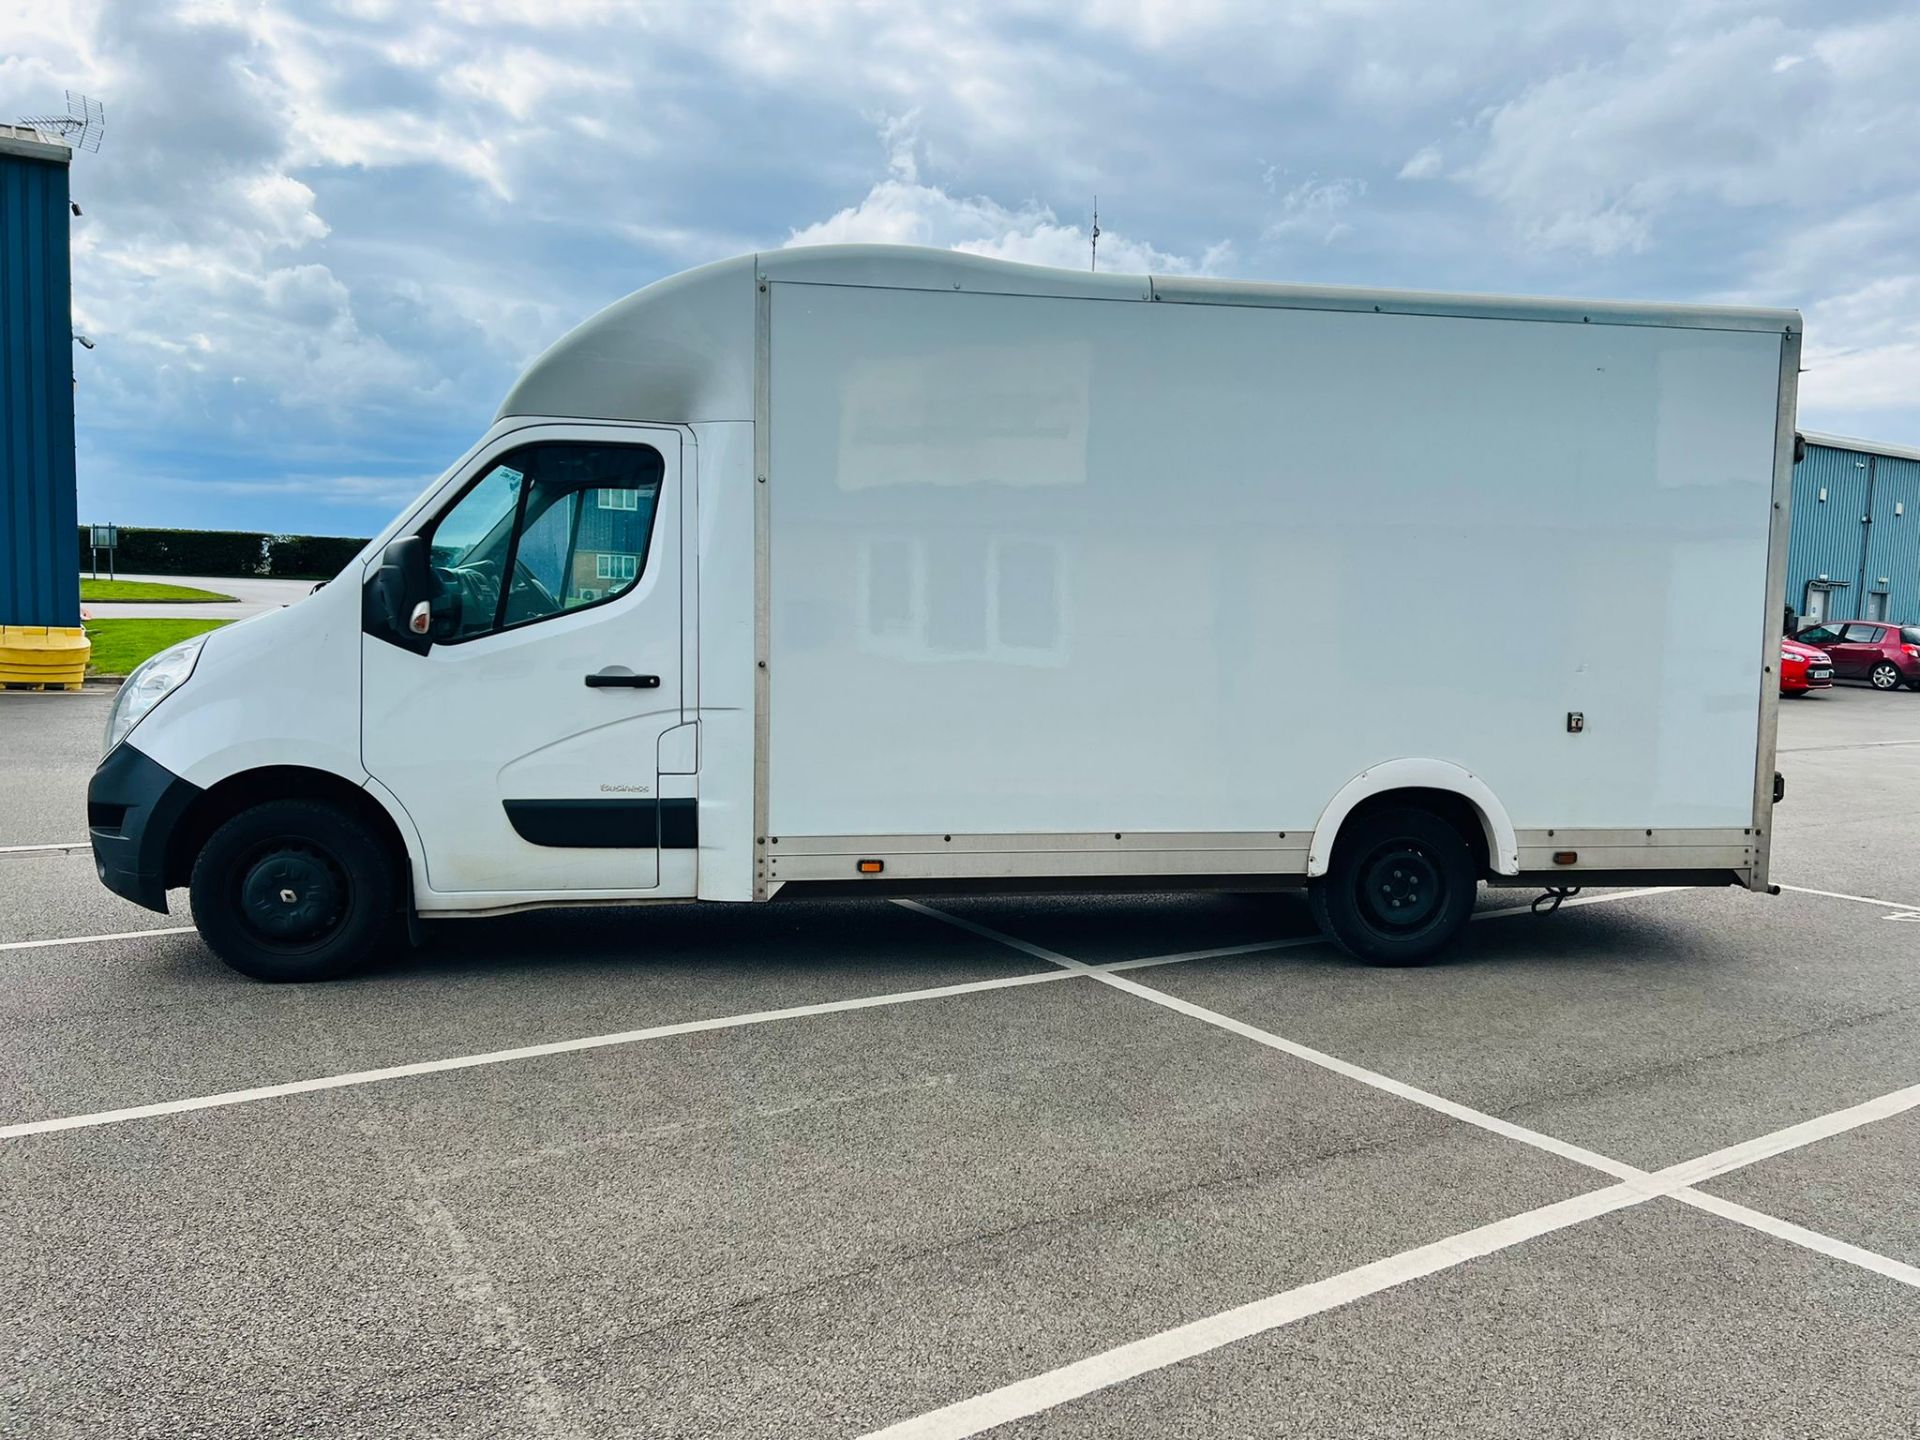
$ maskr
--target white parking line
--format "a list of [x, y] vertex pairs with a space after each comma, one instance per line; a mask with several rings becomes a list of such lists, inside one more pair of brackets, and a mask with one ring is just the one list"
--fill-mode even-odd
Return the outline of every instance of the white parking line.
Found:
[[0, 846], [0, 855], [33, 853], [40, 852], [69, 852], [90, 849], [88, 841], [74, 843], [26, 845]]
[[1681, 1176], [1683, 1184], [1694, 1185], [1785, 1152], [1920, 1107], [1920, 1084], [1915, 1084], [1856, 1105], [1721, 1149], [1669, 1169]]
[[1152, 956], [1107, 963], [1092, 967], [1104, 972], [1121, 971], [1177, 964], [1200, 960], [1235, 957], [1284, 949], [1332, 944], [1324, 935], [1315, 934], [1306, 936], [1237, 945], [1159, 956]]
[[768, 1024], [789, 1019], [906, 1004], [913, 1002], [1071, 979], [1078, 973], [1059, 969], [979, 981], [642, 1028], [613, 1033], [307, 1079], [73, 1116], [17, 1123], [0, 1127], [0, 1140], [107, 1125], [430, 1074], [630, 1044], [643, 1041], [702, 1032]]
[[[1617, 1178], [1623, 1184], [1585, 1196], [1601, 1214], [1663, 1195], [1907, 1284], [1920, 1285], [1919, 1268], [1687, 1187], [1920, 1105], [1919, 1084], [1653, 1173], [1450, 1100], [1202, 1006], [1053, 951], [912, 900], [898, 900], [903, 906], [1117, 989], [1446, 1116]], [[876, 1432], [876, 1436], [967, 1436], [1135, 1375], [1171, 1363], [1363, 1296], [1592, 1217], [1573, 1202], [1563, 1202], [1440, 1242], [1165, 1333], [952, 1407]], [[1457, 1260], [1447, 1260], [1456, 1245], [1464, 1248]], [[974, 1426], [974, 1415], [997, 1415]]]
[[1920, 905], [1890, 901], [1875, 898], [1781, 883], [1779, 888], [1786, 891], [1856, 902], [1889, 910], [1909, 912], [1920, 912]]
[[1646, 1172], [1603, 1155], [1513, 1123], [1319, 1051], [1112, 972], [1113, 967], [1090, 965], [917, 902], [897, 901], [901, 905], [988, 939], [993, 939], [1161, 1007], [1168, 1009], [1462, 1122], [1548, 1152], [1621, 1179], [1642, 1178]]
[[[1644, 1179], [1649, 1172], [1386, 1076], [1112, 972], [1121, 965], [1093, 966], [917, 902], [898, 901], [901, 905], [988, 939], [992, 939], [1130, 994], [1452, 1118], [1628, 1181]], [[1680, 1186], [1696, 1184], [1777, 1154], [1919, 1106], [1920, 1084], [1714, 1152], [1675, 1168]]]
[[135, 931], [0, 943], [0, 952], [125, 940], [154, 936], [175, 935], [193, 933], [194, 926], [179, 927], [157, 927]]
[[1693, 1207], [1881, 1275], [1912, 1287], [1920, 1288], [1920, 1269], [1902, 1262], [1702, 1191], [1687, 1189], [1676, 1192], [1670, 1197]]
[[[1060, 967], [1055, 971], [674, 1024], [288, 1082], [72, 1116], [0, 1126], [0, 1140], [112, 1124], [428, 1074], [619, 1045], [701, 1031], [755, 1025], [811, 1015], [910, 1003], [920, 1000], [1045, 982], [1085, 975], [1304, 1060], [1460, 1120], [1620, 1177], [1644, 1173], [1601, 1155], [1480, 1112], [1133, 982], [1108, 972], [1228, 957], [1323, 943], [1324, 937], [1312, 935], [1131, 959], [1094, 966], [917, 902], [901, 899], [895, 903]], [[190, 926], [0, 943], [0, 952], [193, 933]], [[1617, 892], [1586, 898], [1588, 904], [1666, 891], [1653, 889]], [[1521, 911], [1482, 912], [1478, 918]]]
[[1311, 1316], [1650, 1198], [1624, 1184], [1618, 1184], [1484, 1226], [1150, 1336], [869, 1433], [862, 1440], [959, 1440]]
[[1911, 1088], [1704, 1157], [1507, 1218], [1125, 1344], [1072, 1363], [869, 1433], [863, 1440], [961, 1440], [1151, 1372], [1546, 1235], [1656, 1198], [1669, 1197], [1920, 1288], [1920, 1269], [1686, 1187], [1704, 1167], [1717, 1175], [1920, 1104], [1920, 1086]]

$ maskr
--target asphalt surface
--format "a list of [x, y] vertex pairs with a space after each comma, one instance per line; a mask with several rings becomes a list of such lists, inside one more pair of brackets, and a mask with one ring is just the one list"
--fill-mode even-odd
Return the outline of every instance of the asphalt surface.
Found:
[[[228, 972], [188, 933], [0, 949], [0, 1127], [228, 1094], [207, 1108], [0, 1137], [0, 1312], [8, 1317], [0, 1428], [6, 1436], [857, 1436], [1027, 1382], [1031, 1414], [1002, 1403], [994, 1436], [1913, 1436], [1920, 1411], [1920, 1109], [1850, 1125], [1698, 1183], [1706, 1202], [1752, 1207], [1773, 1231], [1663, 1195], [1534, 1231], [1462, 1262], [1477, 1226], [1565, 1210], [1616, 1183], [1594, 1160], [1652, 1171], [1879, 1099], [1920, 1081], [1919, 695], [1848, 688], [1783, 706], [1775, 879], [1840, 894], [1610, 893], [1547, 918], [1490, 914], [1527, 896], [1493, 891], [1458, 956], [1424, 970], [1371, 971], [1316, 943], [1297, 899], [1183, 896], [948, 902], [939, 911], [1019, 945], [889, 903], [555, 912], [441, 926], [429, 947], [374, 975], [323, 987], [261, 987]], [[0, 791], [0, 847], [79, 840], [106, 697], [0, 693], [0, 733], [15, 764]], [[85, 853], [0, 852], [0, 945], [180, 926], [101, 892]], [[1198, 1322], [1319, 1284], [1287, 1319], [1161, 1351]], [[1092, 975], [1067, 973], [1044, 952], [1095, 965], [1282, 940], [1301, 944]], [[687, 1025], [939, 988], [960, 992], [696, 1030]], [[1367, 1275], [1438, 1244], [1441, 1268], [1368, 1291]], [[488, 1062], [396, 1076], [366, 1072], [464, 1056]], [[239, 1092], [325, 1077], [354, 1083], [247, 1098]], [[933, 1419], [919, 1434], [965, 1435], [973, 1421]]]

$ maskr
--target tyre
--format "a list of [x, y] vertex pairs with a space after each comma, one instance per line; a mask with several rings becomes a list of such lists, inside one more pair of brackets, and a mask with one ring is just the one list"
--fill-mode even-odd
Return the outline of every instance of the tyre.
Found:
[[1869, 673], [1869, 679], [1874, 688], [1884, 691], [1892, 691], [1900, 686], [1902, 677], [1899, 669], [1890, 662], [1883, 661], [1876, 664]]
[[363, 823], [333, 805], [309, 800], [279, 800], [249, 808], [216, 829], [196, 859], [190, 879], [193, 919], [204, 941], [233, 969], [259, 980], [277, 983], [334, 979], [364, 967], [385, 950], [398, 930], [399, 879], [389, 852]]
[[1398, 807], [1366, 815], [1341, 829], [1327, 873], [1311, 889], [1313, 909], [1323, 931], [1352, 955], [1371, 964], [1387, 966], [1412, 965], [1430, 961], [1461, 933], [1471, 916], [1478, 881], [1473, 852], [1452, 825], [1426, 810]]

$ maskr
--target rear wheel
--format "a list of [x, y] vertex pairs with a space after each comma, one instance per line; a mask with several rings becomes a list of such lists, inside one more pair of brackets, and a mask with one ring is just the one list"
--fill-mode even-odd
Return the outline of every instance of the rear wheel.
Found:
[[1876, 664], [1869, 673], [1869, 679], [1874, 688], [1884, 691], [1890, 691], [1898, 688], [1901, 682], [1901, 673], [1891, 662], [1883, 661]]
[[363, 967], [385, 949], [396, 933], [398, 881], [392, 860], [376, 836], [356, 819], [332, 805], [308, 800], [281, 800], [252, 807], [219, 826], [201, 850], [191, 875], [191, 900], [196, 925], [208, 945], [236, 971], [264, 981], [309, 981], [335, 978]]
[[1387, 966], [1420, 964], [1432, 959], [1460, 934], [1470, 918], [1477, 887], [1474, 858], [1464, 838], [1446, 821], [1426, 810], [1409, 807], [1379, 811], [1348, 823], [1339, 835], [1327, 874], [1311, 888], [1313, 908], [1323, 930], [1348, 952], [1369, 963]]

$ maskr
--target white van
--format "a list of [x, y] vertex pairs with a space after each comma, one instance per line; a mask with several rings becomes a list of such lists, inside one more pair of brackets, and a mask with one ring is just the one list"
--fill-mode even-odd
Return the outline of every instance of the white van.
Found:
[[333, 583], [296, 605], [165, 651], [122, 688], [88, 803], [101, 880], [154, 910], [187, 883], [200, 933], [234, 967], [263, 979], [317, 979], [358, 965], [416, 917], [478, 916], [537, 906], [1051, 889], [1308, 889], [1330, 934], [1365, 960], [1427, 959], [1463, 928], [1480, 882], [1541, 887], [1637, 883], [1766, 886], [1799, 320], [1795, 312], [1397, 293], [1058, 271], [913, 248], [825, 247], [740, 257], [648, 286], [561, 338], [514, 386], [491, 429]]

